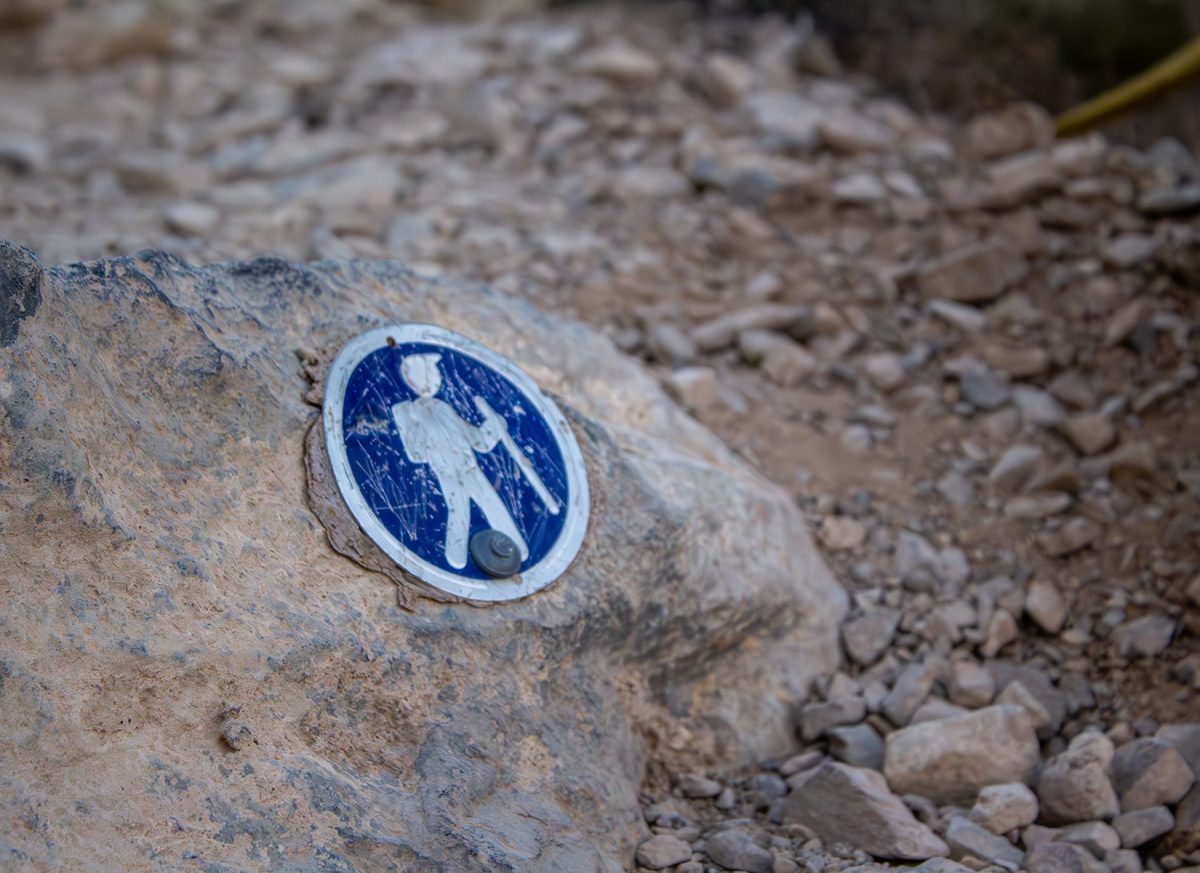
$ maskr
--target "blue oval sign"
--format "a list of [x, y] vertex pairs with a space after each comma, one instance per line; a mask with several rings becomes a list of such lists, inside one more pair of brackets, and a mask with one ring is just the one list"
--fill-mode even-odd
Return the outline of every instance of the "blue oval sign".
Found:
[[[569, 425], [553, 402], [514, 363], [460, 335], [438, 327], [412, 324], [375, 329], [354, 339], [336, 356], [327, 381], [324, 410], [326, 444], [340, 492], [364, 532], [404, 569], [443, 591], [473, 600], [508, 600], [525, 596], [553, 582], [573, 561], [587, 528], [588, 490], [583, 459]], [[521, 560], [516, 576], [495, 580], [472, 558], [471, 537], [488, 530], [503, 534], [516, 545]]]

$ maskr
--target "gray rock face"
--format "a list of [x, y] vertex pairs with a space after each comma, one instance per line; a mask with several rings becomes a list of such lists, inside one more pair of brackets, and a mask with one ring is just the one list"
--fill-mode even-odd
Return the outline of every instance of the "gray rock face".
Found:
[[971, 803], [980, 790], [988, 785], [1028, 781], [1039, 761], [1039, 745], [1027, 713], [1018, 706], [995, 705], [953, 718], [919, 724], [891, 733], [887, 739], [884, 772], [891, 787], [897, 792], [919, 794], [940, 803]]
[[785, 821], [794, 821], [809, 827], [826, 842], [840, 842], [861, 849], [879, 858], [918, 860], [947, 855], [948, 847], [928, 827], [915, 819], [910, 811], [890, 789], [884, 778], [878, 772], [827, 762], [798, 783], [784, 803], [782, 813]]
[[[781, 754], [791, 744], [788, 709], [815, 675], [836, 670], [844, 597], [811, 546], [792, 500], [741, 465], [717, 440], [667, 402], [652, 379], [599, 336], [490, 291], [435, 283], [392, 263], [350, 262], [295, 266], [273, 259], [195, 269], [160, 253], [42, 271], [27, 251], [0, 245], [0, 363], [2, 576], [13, 593], [0, 607], [4, 681], [0, 709], [1, 821], [11, 847], [47, 869], [137, 868], [218, 845], [228, 866], [288, 869], [627, 870], [641, 836], [637, 797], [645, 757], [640, 734], [685, 727], [702, 747], [708, 718], [747, 743], [728, 756]], [[303, 445], [317, 415], [295, 352], [312, 368], [368, 326], [401, 321], [435, 322], [474, 337], [515, 360], [561, 400], [593, 476], [592, 526], [577, 563], [551, 588], [525, 600], [489, 608], [417, 600], [402, 610], [393, 583], [335, 551], [306, 500]], [[237, 750], [219, 738], [231, 706], [249, 733]], [[28, 828], [35, 809], [56, 812]]]

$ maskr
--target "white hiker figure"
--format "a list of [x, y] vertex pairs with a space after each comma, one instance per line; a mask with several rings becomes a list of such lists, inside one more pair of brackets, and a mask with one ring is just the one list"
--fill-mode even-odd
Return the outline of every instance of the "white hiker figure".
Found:
[[551, 514], [558, 514], [560, 506], [509, 434], [504, 420], [479, 395], [472, 398], [485, 421], [478, 427], [460, 417], [450, 404], [436, 396], [442, 388], [439, 353], [409, 354], [401, 361], [401, 376], [418, 398], [392, 405], [392, 414], [406, 454], [411, 462], [431, 466], [447, 506], [447, 517], [444, 550], [447, 563], [455, 569], [465, 568], [467, 561], [472, 501], [479, 507], [491, 528], [505, 534], [516, 543], [522, 562], [528, 557], [528, 546], [506, 505], [480, 468], [476, 454], [489, 452], [501, 442]]

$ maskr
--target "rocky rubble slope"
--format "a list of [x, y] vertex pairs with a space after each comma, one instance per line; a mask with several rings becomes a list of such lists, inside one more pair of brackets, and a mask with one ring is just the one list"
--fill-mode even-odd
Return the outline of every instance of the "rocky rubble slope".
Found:
[[915, 112], [839, 66], [821, 36], [773, 18], [704, 20], [685, 7], [629, 10], [599, 5], [499, 22], [433, 20], [408, 5], [361, 3], [221, 4], [202, 16], [163, 6], [124, 3], [124, 18], [75, 9], [12, 41], [0, 95], [3, 226], [54, 262], [160, 246], [196, 261], [257, 255], [403, 257], [426, 273], [486, 280], [545, 309], [571, 313], [605, 330], [626, 353], [642, 358], [679, 402], [751, 464], [793, 493], [853, 601], [841, 634], [846, 663], [814, 683], [815, 699], [796, 713], [792, 754], [743, 772], [717, 768], [707, 749], [680, 734], [655, 747], [644, 789], [643, 868], [837, 871], [885, 859], [1050, 871], [1182, 870], [1197, 864], [1200, 583], [1200, 409], [1197, 404], [1200, 167], [1171, 140], [1139, 152], [1094, 136], [1056, 143], [1044, 111], [1020, 105], [960, 125]]

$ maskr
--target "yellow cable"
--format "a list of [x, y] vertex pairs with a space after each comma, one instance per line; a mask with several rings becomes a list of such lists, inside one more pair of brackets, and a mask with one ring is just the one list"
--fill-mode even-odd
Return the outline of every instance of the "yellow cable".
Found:
[[1086, 132], [1113, 115], [1133, 107], [1164, 91], [1178, 87], [1200, 72], [1200, 37], [1197, 37], [1149, 69], [1132, 79], [1106, 92], [1067, 111], [1056, 120], [1057, 135], [1067, 136]]

